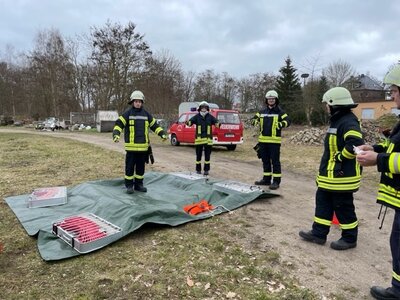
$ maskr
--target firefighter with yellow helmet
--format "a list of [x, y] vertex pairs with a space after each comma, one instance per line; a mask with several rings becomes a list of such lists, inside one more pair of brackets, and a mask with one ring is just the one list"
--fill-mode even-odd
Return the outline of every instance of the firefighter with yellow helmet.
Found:
[[282, 129], [288, 127], [291, 122], [288, 116], [279, 105], [278, 93], [274, 90], [269, 90], [265, 96], [265, 100], [266, 108], [258, 112], [252, 119], [252, 125], [259, 125], [258, 148], [258, 156], [262, 159], [263, 165], [263, 178], [260, 180], [255, 182], [256, 185], [266, 185], [273, 190], [279, 188], [281, 181], [281, 168], [280, 157], [281, 135]]
[[[400, 122], [398, 122], [390, 132], [388, 138], [379, 144], [373, 145], [363, 145], [359, 148], [363, 151], [357, 155], [357, 161], [363, 166], [370, 166], [377, 165], [377, 170], [381, 172], [381, 176], [377, 198], [378, 203], [385, 207], [384, 214], [382, 218], [382, 225], [388, 207], [394, 209], [395, 212], [390, 239], [390, 244], [392, 259], [392, 274], [391, 287], [385, 288], [377, 286], [373, 286], [370, 291], [372, 296], [376, 299], [400, 299], [400, 192]], [[390, 95], [397, 108], [400, 109], [400, 65], [396, 65], [384, 78], [383, 82], [390, 86]]]
[[324, 142], [324, 151], [321, 159], [317, 181], [316, 204], [314, 220], [311, 231], [300, 231], [299, 234], [304, 240], [321, 245], [325, 244], [326, 242], [334, 214], [335, 214], [340, 224], [341, 232], [341, 238], [331, 243], [330, 248], [337, 250], [345, 250], [356, 247], [357, 243], [358, 227], [358, 222], [355, 210], [353, 194], [359, 189], [361, 177], [362, 169], [355, 159], [356, 155], [356, 147], [364, 144], [360, 123], [356, 116], [352, 113], [351, 109], [357, 106], [354, 102], [349, 91], [342, 87], [336, 87], [327, 91], [323, 96], [322, 102], [326, 103], [330, 116], [330, 125], [327, 131]]
[[146, 111], [143, 107], [145, 100], [144, 94], [138, 90], [132, 92], [128, 103], [132, 106], [122, 114], [116, 121], [113, 130], [113, 141], [118, 143], [123, 130], [124, 134], [124, 140], [126, 153], [125, 164], [125, 184], [128, 194], [134, 193], [134, 190], [142, 192], [147, 192], [147, 188], [143, 187], [143, 182], [145, 170], [145, 162], [148, 154], [149, 146], [149, 128], [164, 140], [167, 139], [166, 135], [162, 128], [158, 125], [156, 121], [150, 113]]
[[209, 113], [210, 109], [209, 105], [205, 100], [199, 103], [198, 110], [197, 108], [198, 113], [188, 120], [185, 125], [189, 126], [196, 125], [195, 134], [195, 144], [196, 158], [195, 169], [197, 174], [201, 174], [202, 168], [201, 166], [202, 154], [204, 150], [204, 168], [203, 168], [205, 176], [209, 175], [210, 167], [210, 163], [212, 147], [213, 140], [212, 139], [212, 126], [220, 127], [219, 120]]

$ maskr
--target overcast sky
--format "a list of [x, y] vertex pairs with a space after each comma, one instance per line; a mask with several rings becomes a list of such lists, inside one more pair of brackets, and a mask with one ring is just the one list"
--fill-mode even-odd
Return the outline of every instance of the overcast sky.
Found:
[[125, 25], [129, 21], [135, 22], [137, 32], [144, 35], [153, 52], [168, 50], [181, 63], [184, 70], [199, 72], [212, 69], [216, 72], [226, 72], [238, 78], [261, 72], [277, 74], [285, 59], [289, 55], [299, 73], [311, 73], [307, 69], [315, 65], [317, 72], [331, 63], [340, 59], [352, 65], [358, 74], [369, 73], [381, 80], [389, 66], [400, 59], [400, 2], [395, 0], [324, 0], [291, 0], [182, 0], [178, 1], [160, 0], [80, 0], [0, 0], [0, 53], [4, 55], [7, 45], [12, 45], [16, 52], [33, 50], [35, 36], [40, 30], [58, 29], [64, 37], [73, 37], [90, 32], [90, 26], [102, 27], [107, 20]]

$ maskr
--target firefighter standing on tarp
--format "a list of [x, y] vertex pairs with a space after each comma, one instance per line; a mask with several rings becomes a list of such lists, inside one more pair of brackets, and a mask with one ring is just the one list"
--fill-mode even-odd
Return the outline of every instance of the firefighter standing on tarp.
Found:
[[216, 118], [209, 113], [209, 105], [206, 101], [202, 101], [199, 105], [198, 110], [198, 114], [194, 115], [191, 119], [186, 122], [186, 125], [189, 126], [196, 125], [195, 136], [196, 162], [195, 169], [197, 174], [201, 174], [201, 165], [202, 153], [204, 149], [204, 175], [209, 175], [210, 167], [210, 162], [212, 147], [212, 125], [213, 125], [219, 128], [220, 124]]
[[145, 101], [145, 97], [141, 91], [135, 91], [131, 94], [129, 103], [132, 107], [125, 111], [116, 121], [113, 130], [113, 138], [114, 142], [118, 142], [120, 138], [120, 134], [124, 129], [124, 138], [126, 154], [125, 163], [125, 184], [128, 194], [132, 194], [134, 190], [142, 192], [147, 192], [147, 188], [143, 187], [143, 182], [145, 170], [145, 162], [148, 156], [149, 144], [149, 128], [164, 140], [168, 139], [167, 138], [164, 131], [157, 123], [150, 113], [143, 109], [143, 105]]
[[259, 125], [258, 150], [258, 156], [262, 159], [263, 165], [263, 178], [260, 180], [255, 182], [256, 185], [267, 185], [270, 189], [274, 190], [279, 188], [281, 181], [281, 166], [280, 159], [281, 129], [290, 126], [290, 120], [287, 114], [283, 111], [279, 105], [278, 92], [271, 90], [266, 93], [265, 98], [266, 108], [255, 115], [252, 120], [252, 125]]
[[322, 102], [327, 103], [327, 108], [330, 114], [330, 125], [326, 134], [324, 142], [324, 151], [321, 160], [316, 182], [317, 183], [316, 202], [314, 220], [311, 231], [300, 231], [299, 235], [306, 241], [322, 245], [326, 243], [327, 236], [329, 232], [333, 217], [335, 213], [340, 224], [341, 232], [341, 239], [331, 242], [330, 247], [336, 250], [345, 250], [356, 247], [357, 243], [358, 227], [358, 222], [355, 210], [353, 194], [359, 189], [361, 177], [362, 168], [356, 161], [355, 147], [362, 145], [364, 144], [359, 119], [352, 113], [351, 109], [357, 106], [354, 102], [349, 91], [342, 87], [336, 87], [327, 91], [323, 96]]

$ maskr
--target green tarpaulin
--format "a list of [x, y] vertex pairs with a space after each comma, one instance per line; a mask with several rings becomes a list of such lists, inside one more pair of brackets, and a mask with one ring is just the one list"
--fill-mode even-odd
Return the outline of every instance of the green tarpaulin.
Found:
[[[5, 199], [27, 232], [31, 236], [38, 235], [38, 249], [43, 259], [48, 261], [58, 260], [80, 255], [77, 251], [52, 233], [52, 224], [67, 217], [85, 213], [91, 213], [121, 228], [122, 233], [120, 238], [136, 230], [146, 223], [167, 224], [171, 226], [176, 226], [188, 222], [207, 218], [217, 214], [238, 208], [258, 198], [271, 198], [279, 195], [256, 188], [248, 192], [243, 192], [233, 189], [225, 188], [223, 180], [200, 178], [171, 173], [172, 174], [149, 172], [145, 174], [144, 184], [149, 189], [147, 193], [136, 192], [130, 195], [126, 193], [123, 179], [102, 180], [87, 182], [67, 189], [68, 200], [66, 204], [39, 208], [27, 208], [27, 202], [29, 195], [24, 195], [9, 197]], [[215, 211], [195, 216], [188, 214], [182, 210], [184, 206], [199, 201], [199, 199], [205, 199], [214, 206], [218, 207]]]

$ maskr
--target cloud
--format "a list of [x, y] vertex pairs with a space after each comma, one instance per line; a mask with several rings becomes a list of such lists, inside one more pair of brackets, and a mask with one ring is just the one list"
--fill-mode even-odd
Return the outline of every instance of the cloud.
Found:
[[335, 0], [319, 1], [261, 0], [247, 1], [235, 0], [203, 1], [191, 0], [142, 1], [136, 0], [98, 0], [74, 2], [66, 0], [4, 0], [0, 8], [0, 45], [12, 44], [19, 51], [28, 51], [34, 47], [34, 39], [39, 30], [58, 29], [66, 38], [90, 32], [90, 26], [102, 27], [107, 20], [124, 24], [130, 21], [134, 22], [139, 33], [144, 35], [153, 51], [168, 49], [173, 56], [182, 63], [184, 70], [201, 72], [207, 69], [213, 69], [217, 72], [227, 72], [231, 75], [241, 77], [260, 72], [277, 73], [289, 54], [299, 72], [312, 68], [319, 70], [336, 60], [341, 59], [349, 63], [360, 73], [368, 71], [378, 77], [383, 76], [388, 67], [399, 59], [400, 41], [397, 37], [400, 9], [396, 0], [389, 0], [382, 3], [373, 0], [355, 1]]

